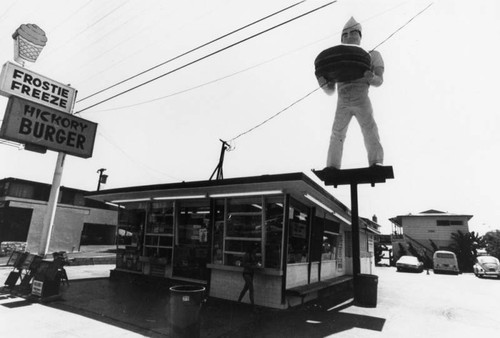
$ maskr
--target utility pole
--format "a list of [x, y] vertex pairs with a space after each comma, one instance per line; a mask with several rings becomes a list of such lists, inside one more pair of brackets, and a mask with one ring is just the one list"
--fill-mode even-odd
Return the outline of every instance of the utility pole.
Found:
[[100, 191], [100, 187], [101, 183], [106, 184], [107, 178], [109, 176], [102, 173], [108, 169], [102, 168], [97, 170], [97, 173], [99, 173], [98, 185], [97, 186], [97, 191]]

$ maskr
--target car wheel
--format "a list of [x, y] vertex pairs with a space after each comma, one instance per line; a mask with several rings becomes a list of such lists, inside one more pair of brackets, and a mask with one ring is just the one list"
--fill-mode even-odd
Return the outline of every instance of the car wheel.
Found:
[[401, 270], [398, 266], [397, 268], [397, 272], [400, 272]]

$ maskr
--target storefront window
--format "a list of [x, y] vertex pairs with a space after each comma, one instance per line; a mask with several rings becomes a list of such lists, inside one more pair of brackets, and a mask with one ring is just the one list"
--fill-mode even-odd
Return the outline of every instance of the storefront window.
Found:
[[332, 233], [325, 232], [323, 235], [322, 254], [322, 261], [329, 260], [333, 260], [337, 259], [338, 254], [337, 235]]
[[134, 203], [123, 206], [125, 207], [120, 209], [118, 215], [118, 229], [117, 244], [137, 247], [141, 247], [140, 238], [141, 234], [144, 230], [144, 226], [146, 219], [146, 211], [148, 207], [147, 203]]
[[210, 209], [208, 200], [201, 201], [179, 201], [178, 218], [176, 240], [174, 254], [173, 276], [201, 280], [205, 280], [208, 278], [206, 265], [209, 259], [208, 231], [210, 220]]
[[213, 247], [213, 263], [235, 266], [240, 266], [243, 255], [249, 246], [256, 248], [256, 255], [262, 267], [279, 269], [281, 265], [281, 251], [283, 238], [284, 196], [269, 197], [257, 196], [216, 200], [215, 205]]
[[284, 216], [283, 197], [278, 197], [266, 198], [265, 201], [266, 208], [265, 213], [265, 267], [272, 268], [281, 268], [281, 254], [283, 231], [283, 218]]
[[149, 220], [146, 231], [148, 233], [173, 234], [174, 218], [174, 209], [173, 202], [169, 201], [170, 202], [156, 202], [152, 203], [151, 211], [149, 215]]
[[118, 217], [117, 242], [117, 258], [116, 262], [117, 268], [120, 268], [135, 271], [142, 271], [142, 264], [139, 260], [139, 257], [142, 251], [142, 243], [141, 239], [143, 235], [145, 222], [146, 222], [146, 215], [148, 207], [148, 203], [131, 203], [123, 206], [124, 208], [119, 209]]
[[223, 252], [224, 230], [224, 220], [225, 200], [217, 200], [215, 204], [214, 224], [213, 239], [213, 264], [223, 264]]
[[227, 199], [226, 227], [225, 246], [224, 250], [225, 256], [225, 265], [241, 265], [241, 259], [249, 245], [254, 245], [257, 249], [257, 256], [261, 258], [262, 224], [263, 213], [262, 202], [262, 197]]
[[291, 263], [308, 262], [308, 241], [309, 209], [305, 206], [297, 202], [292, 200], [289, 212], [290, 224], [288, 240], [288, 257], [287, 262]]
[[262, 236], [262, 203], [261, 198], [255, 199], [232, 199], [228, 200], [227, 228], [226, 233], [226, 237], [245, 238], [256, 238], [260, 239]]

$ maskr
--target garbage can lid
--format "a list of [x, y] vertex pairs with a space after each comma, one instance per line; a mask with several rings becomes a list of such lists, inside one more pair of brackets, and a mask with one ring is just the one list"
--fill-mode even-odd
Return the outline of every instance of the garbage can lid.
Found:
[[376, 275], [368, 274], [364, 274], [360, 273], [356, 276], [361, 278], [364, 279], [374, 279], [374, 280], [378, 279], [378, 276]]
[[179, 292], [198, 292], [205, 291], [205, 287], [201, 286], [193, 285], [176, 285], [178, 286], [174, 286], [170, 287], [170, 291]]

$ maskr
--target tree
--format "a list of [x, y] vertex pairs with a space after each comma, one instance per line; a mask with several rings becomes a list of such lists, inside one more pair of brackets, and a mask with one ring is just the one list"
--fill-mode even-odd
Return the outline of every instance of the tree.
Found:
[[486, 233], [483, 237], [485, 244], [486, 250], [489, 255], [496, 257], [500, 260], [500, 230], [496, 230], [494, 231], [490, 231]]
[[453, 242], [451, 248], [457, 256], [459, 267], [461, 271], [466, 272], [471, 272], [474, 264], [474, 261], [477, 255], [477, 249], [484, 247], [484, 239], [476, 233], [474, 231], [466, 233], [459, 231], [451, 234]]
[[439, 249], [439, 248], [432, 239], [429, 239], [431, 246], [433, 250], [433, 252], [438, 251]]

